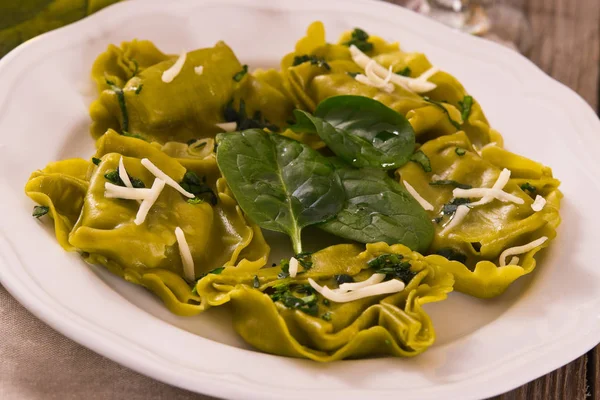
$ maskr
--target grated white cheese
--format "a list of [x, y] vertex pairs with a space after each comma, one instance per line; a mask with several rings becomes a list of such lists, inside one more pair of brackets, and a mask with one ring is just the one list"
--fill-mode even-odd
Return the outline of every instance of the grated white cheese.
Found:
[[203, 66], [197, 66], [195, 67], [194, 68], [194, 72], [198, 75], [202, 75], [203, 73]]
[[[145, 220], [149, 211], [156, 201], [164, 188], [166, 182], [159, 178], [155, 179], [151, 188], [149, 189], [150, 193], [148, 197], [144, 199], [138, 210], [138, 212], [134, 221], [135, 225], [141, 225]], [[143, 190], [141, 189], [135, 189], [138, 190]]]
[[521, 254], [526, 253], [535, 248], [541, 245], [548, 240], [548, 237], [544, 236], [527, 244], [506, 249], [500, 254], [499, 263], [501, 267], [506, 265], [506, 258], [509, 256]]
[[237, 123], [235, 122], [227, 122], [223, 123], [218, 123], [215, 125], [226, 132], [232, 132], [236, 131], [237, 127]]
[[295, 278], [298, 272], [299, 263], [297, 259], [293, 257], [292, 257], [289, 262], [289, 276], [293, 278]]
[[157, 167], [149, 160], [149, 159], [145, 158], [141, 160], [141, 164], [150, 172], [157, 178], [163, 181], [168, 185], [175, 189], [179, 192], [185, 196], [189, 198], [193, 198], [196, 196], [189, 192], [184, 189], [174, 180]]
[[382, 90], [388, 93], [392, 93], [394, 89], [394, 85], [390, 83], [391, 75], [393, 74], [391, 65], [385, 78], [381, 78], [374, 70], [374, 67], [376, 63], [374, 60], [370, 60], [367, 64], [365, 71], [365, 75], [360, 74], [355, 77], [356, 80], [362, 83]]
[[437, 67], [432, 67], [426, 71], [416, 78], [415, 79], [423, 81], [427, 81], [429, 79], [434, 75], [439, 72], [440, 72], [440, 69]]
[[508, 265], [518, 265], [519, 259], [519, 257], [517, 256], [513, 256], [511, 260]]
[[404, 180], [403, 179], [403, 183], [406, 189], [425, 210], [431, 211], [434, 209], [433, 205], [424, 199], [409, 183]]
[[185, 63], [187, 55], [185, 51], [182, 51], [179, 57], [173, 65], [168, 69], [163, 72], [161, 78], [163, 82], [168, 83], [174, 80], [176, 76], [180, 73]]
[[471, 207], [488, 204], [495, 199], [497, 199], [503, 202], [513, 202], [517, 204], [524, 204], [524, 200], [516, 196], [503, 191], [503, 189], [508, 182], [511, 174], [511, 171], [505, 168], [501, 172], [497, 180], [491, 188], [481, 188], [463, 189], [457, 188], [453, 190], [453, 196], [456, 198], [466, 198], [479, 197], [480, 200], [467, 205]]
[[133, 188], [133, 186], [126, 170], [123, 161], [123, 157], [121, 156], [119, 160], [118, 173], [121, 180], [122, 180], [126, 187], [131, 188]]
[[[424, 79], [406, 77], [396, 74], [392, 74], [390, 77], [390, 81], [394, 84], [416, 93], [423, 93], [428, 92], [436, 88], [436, 85]], [[366, 70], [366, 68], [370, 61], [374, 62], [371, 68], [374, 73], [380, 78], [385, 77], [388, 73], [387, 69], [373, 60], [354, 45], [350, 45], [350, 50], [351, 56], [354, 62], [360, 67]]]
[[395, 279], [388, 281], [375, 284], [355, 290], [346, 292], [337, 292], [332, 290], [326, 286], [321, 286], [315, 282], [311, 277], [308, 281], [311, 287], [326, 298], [331, 301], [339, 303], [348, 302], [368, 297], [379, 295], [395, 293], [402, 291], [405, 287], [405, 285], [402, 281]]
[[105, 185], [105, 191], [104, 196], [107, 198], [115, 198], [131, 200], [144, 200], [150, 196], [151, 189], [143, 188], [130, 188], [121, 186], [106, 182]]
[[531, 209], [532, 207], [533, 211], [538, 212], [542, 210], [545, 207], [546, 203], [546, 199], [539, 195], [537, 195], [534, 201], [531, 205]]
[[439, 234], [444, 235], [453, 229], [462, 222], [471, 209], [466, 205], [459, 205], [456, 210], [451, 220], [444, 227]]
[[338, 289], [334, 289], [335, 292], [342, 293], [350, 291], [358, 290], [358, 289], [382, 282], [387, 275], [379, 273], [375, 273], [365, 280], [360, 282], [346, 283], [341, 284]]
[[177, 240], [184, 271], [185, 278], [190, 282], [195, 280], [195, 271], [193, 258], [188, 244], [183, 231], [180, 227], [176, 227], [175, 231], [175, 235]]

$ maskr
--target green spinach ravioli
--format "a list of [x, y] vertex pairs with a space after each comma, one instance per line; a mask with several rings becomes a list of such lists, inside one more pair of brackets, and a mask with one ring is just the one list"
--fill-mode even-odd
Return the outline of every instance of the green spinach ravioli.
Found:
[[[479, 104], [454, 77], [431, 64], [423, 54], [409, 52], [357, 28], [342, 35], [338, 43], [327, 43], [323, 24], [315, 21], [277, 68], [257, 69], [242, 62], [225, 42], [175, 55], [164, 53], [149, 41], [137, 40], [109, 46], [94, 62], [91, 75], [99, 94], [90, 108], [90, 132], [97, 149], [90, 159], [58, 160], [31, 174], [24, 191], [36, 204], [32, 216], [53, 222], [57, 241], [65, 250], [77, 252], [90, 264], [100, 265], [128, 281], [151, 290], [175, 314], [189, 317], [229, 303], [234, 329], [247, 342], [262, 352], [326, 362], [349, 358], [419, 355], [435, 342], [434, 326], [422, 305], [443, 300], [453, 290], [484, 299], [501, 295], [513, 281], [535, 269], [537, 252], [551, 244], [560, 221], [560, 184], [548, 167], [504, 149], [502, 136], [489, 125]], [[289, 237], [292, 249], [287, 257], [273, 264], [263, 229]], [[302, 237], [307, 229], [328, 244], [334, 239], [339, 245], [308, 247]]]

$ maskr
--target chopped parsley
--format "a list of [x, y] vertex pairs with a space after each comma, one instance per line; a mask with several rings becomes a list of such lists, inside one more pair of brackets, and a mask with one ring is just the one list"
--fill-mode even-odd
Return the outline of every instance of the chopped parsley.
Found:
[[206, 178], [204, 175], [201, 179], [195, 172], [187, 170], [185, 174], [182, 181], [179, 183], [183, 189], [195, 195], [194, 199], [189, 199], [188, 202], [192, 204], [197, 204], [203, 201], [208, 200], [212, 206], [217, 205], [218, 198], [212, 189], [206, 183]]
[[355, 77], [361, 73], [355, 72], [347, 72], [348, 75], [353, 78], [357, 78]]
[[369, 52], [374, 48], [373, 43], [368, 42], [369, 36], [365, 31], [359, 28], [355, 28], [351, 34], [351, 39], [348, 41], [342, 44], [349, 47], [355, 45], [359, 49], [364, 52]]
[[394, 72], [398, 75], [404, 76], [406, 77], [410, 77], [412, 71], [410, 67], [407, 66], [402, 69], [396, 72]]
[[192, 293], [196, 295], [198, 294], [197, 291], [197, 283], [202, 279], [208, 275], [211, 274], [220, 275], [225, 268], [226, 267], [219, 267], [202, 274], [195, 282], [194, 286], [192, 290]]
[[107, 78], [105, 78], [106, 83], [109, 87], [115, 94], [117, 98], [119, 106], [122, 116], [122, 125], [121, 127], [123, 132], [127, 132], [129, 127], [129, 119], [127, 110], [126, 106], [125, 97], [123, 90], [119, 87], [112, 81]]
[[242, 70], [238, 72], [233, 76], [233, 80], [239, 83], [248, 72], [248, 65], [243, 65], [242, 68]]
[[[121, 179], [117, 170], [109, 170], [104, 176], [108, 181], [116, 185], [125, 187], [125, 183]], [[143, 181], [128, 174], [130, 180], [133, 188], [144, 188], [146, 187]]]
[[41, 217], [45, 215], [49, 212], [49, 207], [45, 206], [34, 206], [32, 214], [32, 216], [39, 219]]
[[262, 129], [266, 128], [277, 133], [280, 129], [275, 125], [270, 123], [267, 119], [263, 118], [261, 111], [256, 110], [251, 118], [247, 116], [246, 108], [244, 100], [242, 98], [239, 102], [239, 110], [236, 110], [234, 106], [234, 101], [232, 100], [227, 104], [224, 110], [224, 118], [226, 122], [237, 122], [237, 131], [242, 131], [248, 129], [254, 129], [252, 128]]
[[135, 90], [135, 95], [139, 95], [143, 88], [143, 84], [140, 84]]
[[330, 301], [326, 298], [324, 298], [322, 302], [324, 304], [322, 305], [328, 306], [330, 305]]
[[455, 152], [458, 156], [462, 156], [466, 154], [466, 150], [462, 148], [457, 147], [455, 150]]
[[443, 214], [448, 216], [453, 215], [456, 211], [458, 207], [458, 206], [467, 204], [471, 202], [471, 199], [467, 198], [456, 198], [454, 199], [448, 203], [444, 204], [442, 211]]
[[292, 65], [295, 66], [308, 62], [312, 65], [325, 68], [327, 70], [331, 70], [330, 66], [323, 57], [318, 57], [314, 55], [305, 55], [307, 54], [299, 56], [295, 56]]
[[519, 187], [524, 191], [528, 191], [531, 193], [535, 193], [537, 190], [537, 188], [529, 183], [530, 182], [527, 182], [523, 184]]
[[383, 254], [368, 262], [369, 267], [374, 269], [376, 273], [386, 274], [386, 279], [399, 279], [407, 285], [417, 274], [411, 270], [411, 264], [406, 261], [402, 261], [404, 257], [398, 254]]
[[96, 164], [96, 166], [100, 164], [101, 160], [101, 159], [94, 157], [92, 157], [92, 161], [95, 166]]
[[444, 106], [442, 102], [440, 102], [433, 100], [427, 96], [422, 97], [425, 101], [430, 103], [436, 106], [442, 110], [447, 116], [450, 122], [457, 130], [461, 130], [461, 125], [457, 121], [453, 120], [449, 112]]
[[295, 257], [298, 261], [299, 264], [306, 270], [307, 270], [311, 269], [313, 265], [312, 258], [312, 253], [310, 252], [303, 252], [296, 254]]
[[253, 288], [258, 288], [260, 287], [260, 283], [259, 279], [257, 275], [254, 275], [253, 282]]
[[289, 277], [289, 260], [287, 259], [283, 259], [280, 261], [281, 271], [278, 275], [278, 279], [284, 279]]
[[[318, 308], [316, 291], [309, 285], [298, 285], [292, 290], [289, 285], [285, 284], [273, 285], [274, 293], [270, 295], [271, 299], [275, 302], [281, 302], [286, 308], [297, 309], [307, 314], [314, 316], [318, 316]], [[294, 294], [300, 294], [298, 295], [306, 294], [306, 296], [298, 297]]]
[[473, 103], [473, 97], [468, 95], [467, 95], [465, 96], [464, 96], [463, 100], [458, 102], [458, 104], [461, 110], [461, 117], [463, 121], [463, 123], [466, 122], [471, 112], [471, 110]]
[[338, 275], [334, 275], [334, 278], [338, 285], [338, 286], [345, 283], [352, 283], [354, 282], [354, 278], [352, 276], [345, 274], [340, 274]]
[[472, 187], [471, 185], [465, 184], [460, 183], [454, 180], [437, 180], [429, 182], [429, 185], [434, 186], [443, 186], [448, 185], [446, 186], [451, 186], [462, 189], [471, 189]]
[[416, 152], [411, 156], [410, 161], [417, 163], [422, 167], [425, 172], [430, 172], [432, 171], [431, 166], [430, 159], [420, 150]]
[[332, 317], [332, 314], [329, 310], [328, 312], [326, 312], [320, 317], [324, 320], [327, 321], [331, 321]]
[[449, 247], [447, 248], [442, 248], [438, 250], [435, 254], [441, 255], [447, 259], [452, 261], [456, 261], [460, 262], [464, 264], [467, 260], [467, 256], [461, 252]]

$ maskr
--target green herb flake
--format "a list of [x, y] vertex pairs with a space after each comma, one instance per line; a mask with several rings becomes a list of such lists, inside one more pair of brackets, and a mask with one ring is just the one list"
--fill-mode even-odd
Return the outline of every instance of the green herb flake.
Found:
[[[276, 302], [281, 302], [286, 308], [297, 309], [307, 314], [314, 316], [318, 316], [318, 307], [317, 303], [318, 299], [315, 290], [309, 285], [300, 285], [291, 290], [290, 285], [284, 284], [281, 284], [273, 286], [274, 293], [270, 295], [271, 299]], [[301, 294], [306, 294], [306, 296], [301, 297], [297, 297], [294, 292]]]
[[451, 201], [443, 206], [442, 211], [443, 214], [447, 216], [453, 215], [456, 211], [458, 207], [458, 206], [467, 204], [471, 202], [472, 200], [468, 198], [456, 198]]
[[287, 259], [283, 259], [280, 261], [281, 271], [278, 275], [278, 279], [284, 279], [289, 277], [289, 260]]
[[313, 265], [312, 258], [312, 253], [310, 252], [302, 252], [297, 254], [296, 253], [295, 257], [299, 264], [306, 270], [307, 270], [311, 269]]
[[134, 70], [132, 76], [132, 78], [136, 76], [138, 74], [139, 70], [139, 66], [138, 62], [134, 59], [132, 61], [134, 65]]
[[326, 298], [324, 298], [322, 302], [324, 304], [322, 305], [329, 306], [330, 306], [330, 301]]
[[436, 180], [430, 182], [429, 185], [434, 186], [450, 186], [462, 189], [471, 189], [472, 187], [473, 186], [467, 184], [463, 184], [454, 180]]
[[295, 56], [293, 61], [292, 66], [296, 66], [308, 62], [312, 65], [325, 68], [327, 70], [331, 70], [330, 66], [323, 57], [318, 57], [314, 55], [305, 55], [307, 54], [299, 56]]
[[32, 216], [39, 219], [41, 217], [45, 215], [49, 212], [49, 207], [45, 206], [34, 206], [32, 214]]
[[397, 254], [383, 254], [368, 262], [368, 266], [374, 269], [376, 273], [386, 274], [386, 279], [399, 279], [407, 284], [416, 276], [416, 272], [411, 271], [411, 265], [408, 261], [403, 261], [404, 256]]
[[141, 92], [143, 88], [143, 84], [140, 84], [135, 90], [135, 95], [139, 95]]
[[331, 322], [332, 317], [332, 313], [328, 311], [328, 312], [325, 313], [320, 317], [324, 320], [329, 322], [330, 320]]
[[457, 147], [455, 150], [455, 153], [459, 156], [464, 156], [466, 154], [466, 150], [462, 148]]
[[523, 184], [519, 187], [524, 191], [527, 191], [531, 193], [535, 193], [537, 190], [537, 188], [529, 183], [530, 182], [527, 182]]
[[[117, 170], [109, 170], [104, 176], [108, 181], [116, 185], [125, 187], [125, 183], [121, 179]], [[130, 175], [128, 175], [132, 185], [135, 188], [144, 188], [146, 187], [143, 181]]]
[[466, 122], [471, 112], [471, 110], [473, 103], [473, 97], [468, 95], [464, 96], [463, 100], [458, 102], [458, 104], [461, 110], [461, 115], [463, 122]]
[[430, 160], [423, 152], [419, 150], [419, 151], [415, 152], [410, 158], [410, 161], [417, 163], [422, 167], [425, 172], [431, 172], [432, 170]]
[[93, 164], [97, 166], [101, 163], [101, 159], [94, 157], [92, 159]]
[[206, 182], [206, 178], [204, 175], [201, 179], [195, 172], [187, 170], [182, 181], [178, 184], [185, 190], [195, 195], [195, 197], [187, 201], [191, 204], [198, 204], [204, 201], [208, 200], [212, 206], [216, 205], [218, 201], [218, 197]]
[[233, 80], [239, 83], [248, 72], [248, 65], [243, 65], [242, 68], [242, 70], [238, 72], [233, 76]]
[[263, 117], [261, 111], [255, 111], [252, 117], [248, 117], [246, 110], [245, 102], [242, 98], [239, 102], [239, 110], [235, 109], [234, 101], [231, 99], [225, 107], [223, 115], [226, 122], [236, 122], [238, 131], [242, 131], [255, 128], [258, 129], [268, 129], [274, 132], [279, 132], [280, 128], [273, 124]]
[[253, 282], [253, 288], [258, 288], [260, 287], [260, 283], [259, 279], [257, 275], [254, 275]]
[[346, 283], [352, 283], [354, 282], [354, 278], [352, 276], [345, 274], [341, 274], [337, 275], [334, 275], [334, 278], [338, 285], [338, 286], [343, 284]]
[[353, 78], [357, 78], [355, 77], [361, 73], [355, 72], [347, 72], [348, 75]]
[[373, 43], [368, 42], [369, 36], [365, 31], [359, 28], [355, 28], [351, 34], [351, 39], [348, 41], [342, 44], [349, 47], [355, 45], [359, 49], [364, 52], [368, 52], [374, 49]]
[[450, 122], [457, 130], [461, 130], [461, 124], [454, 120], [452, 118], [449, 112], [443, 104], [444, 103], [433, 100], [427, 96], [422, 97], [425, 101], [430, 103], [436, 106], [442, 110], [447, 116]]
[[396, 72], [394, 72], [398, 75], [404, 76], [406, 77], [410, 77], [411, 73], [412, 72], [410, 67], [407, 66], [402, 69]]
[[129, 127], [129, 118], [127, 109], [126, 105], [125, 96], [123, 90], [119, 87], [112, 81], [106, 78], [106, 83], [109, 87], [115, 94], [117, 98], [119, 106], [122, 116], [122, 122], [121, 127], [123, 132], [127, 132]]

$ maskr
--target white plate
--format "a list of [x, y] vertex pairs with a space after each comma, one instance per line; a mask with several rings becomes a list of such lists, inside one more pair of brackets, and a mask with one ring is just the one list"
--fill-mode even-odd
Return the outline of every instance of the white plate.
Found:
[[[283, 1], [209, 0], [170, 2], [124, 2], [80, 22], [30, 41], [0, 60], [0, 213], [0, 277], [3, 285], [34, 314], [70, 338], [126, 366], [157, 379], [187, 389], [217, 396], [250, 399], [332, 399], [385, 398], [422, 399], [481, 398], [501, 393], [560, 367], [586, 352], [600, 341], [600, 270], [598, 266], [598, 208], [600, 167], [594, 158], [600, 153], [600, 122], [582, 98], [550, 78], [520, 55], [493, 43], [460, 34], [416, 14], [388, 4], [361, 0], [289, 0]], [[505, 135], [507, 147], [552, 166], [565, 195], [558, 238], [543, 256], [537, 271], [514, 284], [504, 296], [483, 302], [454, 292], [447, 301], [428, 307], [439, 335], [436, 345], [415, 359], [380, 359], [338, 362], [326, 365], [258, 353], [245, 346], [231, 329], [227, 312], [216, 309], [195, 318], [174, 317], [149, 293], [117, 279], [101, 269], [87, 267], [76, 254], [65, 253], [55, 241], [52, 230], [31, 217], [32, 204], [22, 192], [29, 173], [53, 160], [74, 156], [91, 157], [94, 143], [88, 134], [89, 119], [86, 108], [94, 91], [88, 76], [93, 59], [109, 45], [137, 37], [153, 40], [160, 48], [169, 52], [208, 46], [222, 38], [232, 46], [242, 61], [253, 66], [277, 65], [280, 57], [290, 50], [312, 20], [324, 20], [331, 41], [343, 31], [358, 26], [385, 38], [400, 40], [405, 49], [425, 52], [434, 64], [455, 75], [481, 103], [493, 125]]]

